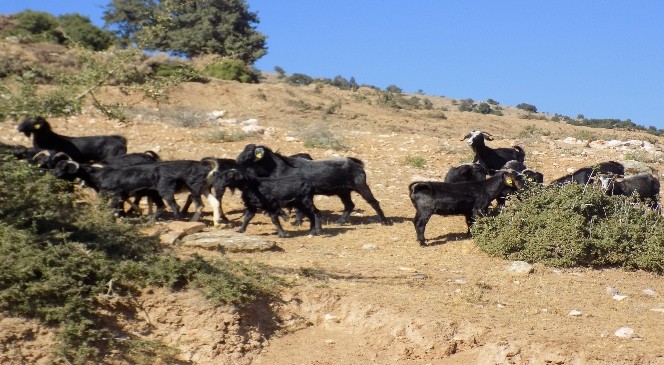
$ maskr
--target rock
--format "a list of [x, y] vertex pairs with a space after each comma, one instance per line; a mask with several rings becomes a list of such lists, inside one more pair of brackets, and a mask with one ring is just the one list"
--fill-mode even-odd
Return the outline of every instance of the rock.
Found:
[[216, 110], [214, 111], [213, 111], [207, 115], [207, 119], [211, 120], [218, 119], [224, 116], [226, 112], [225, 110]]
[[164, 243], [169, 244], [173, 244], [179, 239], [187, 235], [198, 232], [204, 229], [207, 226], [203, 223], [197, 222], [193, 222], [171, 221], [166, 225], [165, 229], [167, 233], [160, 235], [160, 240]]
[[653, 172], [652, 168], [640, 162], [633, 160], [623, 160], [618, 162], [624, 165], [625, 171], [625, 175], [632, 175], [642, 173], [651, 173]]
[[611, 295], [614, 300], [621, 301], [626, 298], [628, 297], [624, 295], [621, 295], [619, 291], [615, 288], [608, 286], [607, 285], [606, 290], [607, 294]]
[[265, 132], [265, 128], [261, 126], [257, 125], [245, 125], [240, 129], [244, 132], [250, 134], [264, 134]]
[[658, 295], [655, 291], [649, 288], [643, 290], [643, 293], [648, 296], [655, 297]]
[[622, 327], [615, 331], [614, 335], [621, 338], [635, 339], [639, 339], [639, 337], [632, 328], [628, 327]]
[[569, 316], [577, 317], [582, 315], [582, 312], [577, 310], [572, 310], [568, 313], [568, 317]]
[[377, 245], [373, 244], [364, 244], [362, 247], [362, 249], [367, 250], [375, 250], [377, 249]]
[[277, 247], [276, 242], [267, 240], [263, 238], [225, 230], [219, 230], [211, 232], [202, 232], [186, 236], [182, 240], [182, 245], [188, 247], [200, 248], [208, 250], [221, 250], [229, 252], [256, 252], [273, 250]]
[[254, 118], [249, 119], [245, 120], [240, 123], [243, 126], [258, 126], [258, 120]]
[[654, 307], [656, 308], [651, 308], [650, 310], [655, 312], [659, 312], [664, 313], [664, 308], [658, 307]]
[[402, 266], [398, 268], [400, 269], [398, 270], [409, 272], [417, 272], [417, 269], [412, 268], [408, 267], [404, 267]]
[[513, 261], [506, 268], [508, 272], [518, 273], [523, 274], [528, 274], [532, 273], [534, 269], [532, 265], [524, 261]]

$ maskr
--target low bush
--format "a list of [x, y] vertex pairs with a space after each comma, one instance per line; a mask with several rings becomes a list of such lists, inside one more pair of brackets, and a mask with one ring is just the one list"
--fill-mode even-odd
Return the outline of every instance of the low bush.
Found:
[[0, 310], [15, 316], [33, 318], [56, 328], [60, 342], [53, 354], [72, 364], [98, 363], [104, 356], [114, 353], [127, 359], [150, 358], [154, 362], [156, 354], [166, 361], [173, 353], [150, 344], [140, 345], [141, 340], [129, 333], [124, 333], [109, 308], [103, 304], [109, 294], [128, 303], [136, 303], [129, 299], [148, 285], [166, 287], [176, 290], [194, 288], [200, 290], [215, 304], [227, 303], [241, 306], [252, 303], [255, 299], [275, 297], [281, 281], [268, 273], [266, 268], [226, 260], [208, 261], [196, 256], [184, 259], [162, 252], [158, 238], [142, 235], [135, 225], [115, 220], [104, 199], [97, 199], [93, 204], [80, 204], [82, 196], [73, 191], [71, 184], [54, 178], [51, 174], [34, 168], [5, 154], [0, 157], [0, 241]]
[[606, 196], [599, 187], [568, 184], [561, 186], [535, 186], [520, 193], [499, 215], [479, 218], [472, 229], [472, 234], [480, 248], [489, 254], [512, 260], [538, 262], [557, 267], [573, 267], [577, 266], [596, 267], [606, 266], [645, 270], [660, 274], [664, 273], [664, 218], [632, 197], [616, 196]]
[[204, 67], [203, 72], [206, 76], [212, 77], [224, 80], [232, 80], [244, 83], [258, 83], [259, 75], [256, 71], [250, 68], [241, 61], [237, 60], [223, 60], [208, 65]]

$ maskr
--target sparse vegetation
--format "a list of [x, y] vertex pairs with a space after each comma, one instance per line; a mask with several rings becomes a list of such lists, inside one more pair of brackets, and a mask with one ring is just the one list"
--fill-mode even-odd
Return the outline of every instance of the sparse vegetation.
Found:
[[550, 131], [543, 130], [543, 129], [533, 125], [528, 125], [519, 133], [518, 138], [535, 138], [541, 136], [547, 136], [552, 135]]
[[302, 139], [304, 142], [304, 147], [313, 148], [330, 149], [339, 151], [340, 150], [348, 150], [349, 148], [341, 138], [333, 134], [330, 130], [325, 127], [320, 125], [316, 125], [303, 132]]
[[205, 142], [212, 143], [234, 142], [241, 141], [248, 138], [249, 135], [241, 131], [236, 131], [232, 132], [224, 130], [214, 130], [216, 131], [208, 132], [202, 134], [202, 138]]
[[416, 168], [421, 168], [425, 167], [427, 163], [426, 159], [420, 156], [405, 156], [403, 164], [409, 166]]

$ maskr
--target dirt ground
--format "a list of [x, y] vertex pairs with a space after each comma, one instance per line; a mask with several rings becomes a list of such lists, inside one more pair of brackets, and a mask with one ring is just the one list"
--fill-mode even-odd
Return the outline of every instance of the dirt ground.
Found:
[[[651, 273], [584, 269], [563, 270], [535, 264], [532, 273], [518, 274], [506, 270], [510, 262], [485, 255], [466, 234], [463, 216], [433, 217], [427, 227], [427, 248], [418, 246], [412, 221], [414, 211], [406, 190], [411, 181], [427, 179], [441, 180], [449, 167], [472, 160], [472, 152], [461, 137], [476, 128], [493, 134], [492, 147], [519, 145], [526, 150], [526, 165], [545, 173], [545, 182], [598, 161], [639, 159], [661, 172], [662, 140], [645, 134], [575, 127], [545, 120], [505, 106], [503, 117], [459, 112], [451, 99], [418, 95], [431, 100], [435, 109], [395, 109], [379, 104], [379, 91], [364, 87], [354, 93], [325, 86], [294, 87], [279, 82], [250, 85], [218, 81], [207, 84], [182, 84], [160, 108], [138, 101], [130, 107], [133, 122], [127, 125], [108, 121], [89, 108], [78, 118], [51, 119], [54, 129], [68, 135], [121, 134], [128, 138], [130, 152], [157, 150], [163, 159], [199, 159], [206, 156], [235, 158], [247, 143], [263, 144], [283, 153], [309, 152], [315, 159], [349, 155], [364, 160], [368, 183], [393, 225], [380, 225], [372, 208], [357, 194], [352, 195], [357, 207], [348, 225], [335, 225], [343, 207], [337, 197], [316, 197], [316, 204], [323, 213], [323, 235], [315, 237], [306, 236], [307, 228], [283, 224], [291, 237], [279, 239], [267, 216], [256, 216], [245, 233], [277, 241], [279, 250], [259, 253], [227, 253], [233, 259], [265, 263], [293, 284], [284, 290], [282, 302], [270, 308], [258, 308], [249, 314], [208, 306], [197, 294], [151, 291], [143, 297], [146, 316], [158, 327], [152, 331], [140, 330], [141, 316], [134, 319], [137, 332], [180, 349], [182, 363], [193, 364], [510, 364], [664, 364], [664, 278]], [[41, 329], [24, 330], [13, 337], [25, 340], [13, 345], [8, 331], [0, 340], [4, 345], [1, 359], [18, 364], [17, 355], [47, 349], [52, 337]], [[229, 227], [212, 227], [210, 209], [205, 209], [206, 230], [237, 229], [243, 209], [238, 195], [225, 194], [222, 208], [235, 224]], [[221, 130], [231, 132], [252, 118], [263, 129], [241, 141], [212, 143], [211, 139]], [[321, 130], [344, 141], [346, 152], [304, 146], [310, 137]], [[15, 131], [16, 122], [0, 123], [0, 142], [26, 144], [30, 143]], [[34, 323], [4, 317], [0, 324], [33, 328]], [[621, 338], [614, 334], [624, 326], [635, 331], [633, 338]], [[588, 140], [610, 140], [652, 142], [616, 145]], [[427, 161], [423, 168], [413, 167], [406, 159], [418, 157]], [[116, 90], [107, 90], [106, 99], [125, 100]], [[615, 288], [626, 298], [616, 301], [606, 288]], [[216, 110], [225, 112], [219, 119], [208, 119], [205, 115]], [[205, 257], [219, 257], [223, 253], [200, 251]], [[45, 359], [36, 355], [30, 358], [39, 363]]]

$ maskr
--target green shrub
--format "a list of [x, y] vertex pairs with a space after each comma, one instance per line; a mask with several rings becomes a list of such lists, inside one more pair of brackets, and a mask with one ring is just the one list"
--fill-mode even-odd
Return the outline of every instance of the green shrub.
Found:
[[529, 112], [536, 113], [537, 111], [537, 110], [536, 106], [529, 104], [525, 103], [521, 103], [517, 105], [516, 108], [522, 110]]
[[227, 59], [206, 65], [203, 70], [203, 73], [208, 76], [224, 80], [232, 80], [247, 83], [258, 83], [258, 73], [247, 66], [241, 61]]
[[299, 73], [295, 73], [290, 76], [286, 78], [286, 82], [292, 85], [303, 86], [308, 85], [314, 82], [313, 78], [307, 75]]
[[[130, 297], [147, 285], [162, 286], [174, 289], [198, 288], [215, 304], [227, 303], [239, 305], [251, 304], [256, 298], [274, 298], [281, 281], [269, 274], [266, 268], [227, 260], [207, 261], [199, 257], [181, 259], [161, 251], [159, 238], [142, 235], [137, 227], [124, 221], [116, 221], [105, 199], [97, 199], [91, 204], [77, 203], [82, 197], [72, 191], [72, 184], [55, 179], [51, 174], [8, 156], [6, 152], [0, 155], [0, 224], [0, 310], [15, 316], [34, 318], [57, 329], [60, 342], [55, 351], [68, 363], [76, 364], [99, 363], [106, 356], [113, 353], [126, 359], [133, 359], [160, 356], [161, 360], [169, 360], [174, 353], [140, 340], [130, 333], [123, 333], [120, 324], [115, 322], [114, 309], [105, 305], [105, 294], [111, 294], [123, 303], [121, 310], [136, 310]], [[117, 341], [124, 337], [131, 341]]]
[[404, 159], [404, 165], [406, 165], [417, 168], [423, 168], [426, 164], [427, 163], [426, 159], [420, 156], [406, 156]]
[[548, 265], [562, 267], [588, 266], [592, 267], [611, 266], [651, 271], [660, 274], [664, 273], [664, 218], [632, 197], [608, 196], [597, 187], [574, 184], [567, 184], [562, 186], [535, 186], [519, 193], [516, 199], [498, 215], [480, 218], [472, 228], [472, 233], [479, 247], [489, 254], [512, 260], [522, 260], [530, 262], [541, 262]]

